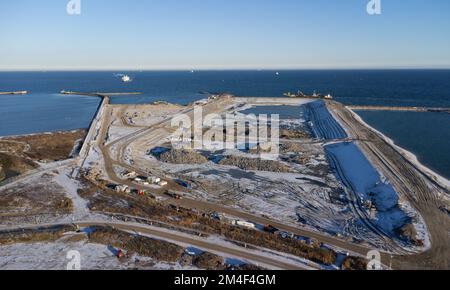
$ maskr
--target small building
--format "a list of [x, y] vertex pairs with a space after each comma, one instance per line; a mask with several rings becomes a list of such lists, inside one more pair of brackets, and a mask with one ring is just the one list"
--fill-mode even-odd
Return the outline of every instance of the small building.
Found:
[[153, 176], [151, 176], [147, 178], [147, 180], [149, 183], [158, 184], [160, 181], [161, 183], [161, 178]]
[[158, 182], [159, 187], [160, 186], [164, 186], [168, 185], [168, 182], [163, 180], [159, 181], [161, 182]]
[[144, 177], [138, 176], [140, 177], [137, 177], [133, 180], [137, 183], [142, 184], [146, 181], [146, 177]]

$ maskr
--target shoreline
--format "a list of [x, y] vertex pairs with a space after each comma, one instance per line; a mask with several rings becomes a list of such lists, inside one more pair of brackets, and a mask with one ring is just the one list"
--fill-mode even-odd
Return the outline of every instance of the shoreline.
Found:
[[[334, 102], [327, 102], [326, 105], [331, 105], [328, 109], [335, 121], [342, 125], [345, 129], [349, 136], [353, 136], [361, 141], [363, 145], [356, 144], [364, 154], [372, 145], [378, 145], [381, 153], [386, 152], [386, 156], [381, 155], [381, 157], [377, 156], [376, 153], [369, 150], [369, 155], [372, 155], [376, 157], [374, 162], [367, 158], [375, 169], [376, 168], [380, 174], [388, 179], [392, 178], [392, 173], [396, 173], [396, 168], [389, 174], [385, 175], [386, 168], [380, 167], [380, 162], [387, 162], [387, 167], [392, 166], [399, 165], [399, 168], [405, 167], [411, 167], [420, 174], [402, 175], [404, 171], [400, 171], [400, 177], [397, 181], [394, 176], [393, 183], [397, 184], [402, 182], [404, 177], [405, 181], [405, 186], [414, 184], [410, 181], [416, 176], [420, 177], [416, 179], [427, 179], [426, 183], [431, 184], [434, 179], [428, 178], [422, 172], [420, 168], [414, 166], [414, 164], [408, 159], [389, 142], [389, 139], [379, 132], [369, 126], [355, 113], [348, 109], [340, 103]], [[109, 127], [104, 124], [110, 124], [110, 114], [105, 112], [97, 112], [97, 116], [94, 116], [93, 121], [89, 130], [101, 138], [97, 140], [90, 140], [87, 138], [83, 144], [89, 153], [90, 146], [99, 146], [103, 146], [100, 140], [106, 139], [105, 138], [107, 131], [104, 130]], [[414, 227], [423, 226], [422, 232], [433, 241], [432, 245], [428, 247], [429, 243], [425, 243], [425, 248], [420, 248], [417, 252], [411, 253], [412, 256], [419, 255], [435, 249], [434, 239], [432, 239], [432, 235], [436, 233], [436, 229], [432, 226], [429, 228], [427, 222], [429, 221], [426, 217], [422, 215], [422, 211], [416, 207], [416, 203], [407, 202], [407, 208], [412, 210], [418, 215], [419, 219], [418, 223], [414, 223]], [[401, 187], [404, 185], [400, 185], [401, 190], [397, 192], [399, 196], [405, 194], [406, 198], [405, 201], [408, 201], [410, 194], [407, 187], [406, 187], [406, 191]], [[99, 118], [106, 118], [105, 123], [97, 124], [96, 121]], [[46, 133], [35, 133], [30, 135], [53, 134], [48, 132]], [[419, 184], [417, 188], [419, 192], [424, 188]], [[401, 261], [404, 257], [399, 255], [396, 257]], [[72, 171], [72, 176], [77, 173], [77, 170]], [[367, 140], [374, 140], [373, 144], [369, 141], [367, 145]], [[200, 201], [199, 206], [201, 207], [205, 206]], [[410, 187], [412, 194], [415, 187]], [[105, 168], [109, 168], [107, 164], [104, 164]], [[79, 165], [81, 160], [75, 162]], [[376, 162], [376, 158], [379, 158], [378, 163]], [[106, 156], [105, 160], [110, 157]], [[343, 138], [343, 140], [347, 140], [347, 138]], [[390, 158], [393, 156], [398, 158]], [[354, 247], [349, 245], [350, 248]], [[438, 247], [440, 245], [436, 243]], [[76, 132], [76, 130], [71, 132]], [[112, 180], [116, 182], [113, 178]]]
[[[420, 211], [412, 205], [406, 196], [395, 187], [393, 181], [374, 161], [374, 156], [364, 148], [361, 143], [368, 142], [364, 139], [360, 140], [359, 134], [356, 134], [354, 130], [347, 122], [352, 122], [343, 119], [342, 114], [337, 111], [342, 110], [348, 110], [354, 119], [353, 121], [358, 123], [370, 131], [371, 127], [365, 124], [361, 118], [356, 118], [353, 112], [341, 103], [334, 101], [330, 103], [328, 101], [325, 105], [332, 118], [342, 127], [347, 137], [339, 141], [335, 140], [326, 143], [326, 146], [345, 145], [353, 144], [374, 171], [380, 180], [375, 184], [385, 184], [391, 187], [398, 199], [397, 208], [407, 216], [418, 220], [411, 223], [417, 231], [417, 235], [424, 244], [421, 246], [404, 244], [402, 240], [390, 235], [382, 226], [375, 221], [377, 230], [383, 228], [381, 234], [390, 238], [395, 246], [409, 254], [420, 254], [426, 252], [431, 249], [431, 234], [425, 221]], [[357, 200], [364, 191], [359, 192], [352, 187], [358, 185], [343, 184], [349, 188], [349, 186], [356, 196], [355, 202], [358, 204]], [[327, 152], [333, 158], [337, 158], [337, 153]], [[329, 104], [342, 106], [338, 108], [332, 108]], [[383, 193], [384, 198], [389, 195], [389, 190]], [[356, 213], [359, 213], [359, 207], [355, 206]], [[381, 140], [386, 141], [382, 138], [383, 134], [379, 132]], [[371, 179], [368, 175], [364, 180]], [[342, 171], [339, 175], [346, 175]], [[352, 170], [365, 170], [356, 168]], [[389, 219], [389, 213], [385, 218]], [[335, 163], [340, 163], [336, 159]], [[362, 181], [354, 181], [358, 183]], [[395, 253], [400, 255], [400, 252]], [[386, 143], [390, 146], [392, 144]], [[351, 139], [346, 141], [345, 139]], [[355, 152], [351, 154], [357, 154]], [[376, 220], [379, 220], [379, 216]], [[371, 219], [367, 216], [366, 218]], [[346, 181], [351, 183], [351, 181]], [[389, 225], [389, 223], [384, 226]]]
[[48, 131], [31, 133], [12, 135], [8, 135], [0, 136], [0, 140], [10, 139], [23, 137], [27, 137], [43, 135], [48, 135], [66, 133], [74, 133], [80, 131], [86, 131], [89, 129], [87, 128], [78, 128], [76, 129], [58, 130], [52, 131]]
[[[395, 138], [391, 138], [385, 135], [379, 130], [368, 124], [358, 113], [353, 110], [351, 104], [350, 106], [342, 104], [346, 108], [352, 113], [353, 117], [359, 121], [363, 125], [376, 134], [380, 136], [384, 141], [390, 145], [408, 161], [428, 178], [437, 183], [439, 186], [448, 191], [450, 190], [450, 180], [440, 174], [432, 168], [422, 163], [415, 154], [407, 149], [400, 146], [396, 143]], [[53, 134], [73, 132], [80, 131], [88, 131], [97, 115], [99, 109], [102, 105], [101, 101], [88, 127], [84, 128], [77, 128], [64, 130], [59, 129], [54, 131], [48, 131], [28, 133], [23, 134], [5, 135], [0, 136], [0, 140], [11, 138], [23, 137], [41, 135], [48, 135]], [[331, 110], [330, 112], [337, 121], [337, 119]], [[245, 109], [248, 109], [252, 107], [252, 103], [248, 105], [250, 106]]]
[[382, 133], [382, 132], [371, 126], [359, 115], [353, 110], [347, 107], [346, 107], [352, 114], [354, 118], [367, 128], [372, 131], [376, 134], [392, 147], [407, 160], [420, 172], [430, 179], [437, 183], [441, 187], [448, 191], [450, 188], [450, 180], [449, 180], [435, 171], [431, 168], [421, 163], [417, 156], [412, 152], [396, 144], [394, 139], [388, 137]]
[[422, 251], [416, 254], [399, 256], [394, 259], [394, 267], [405, 269], [414, 269], [420, 265], [428, 268], [431, 260], [437, 268], [448, 268], [448, 266], [449, 238], [448, 234], [449, 217], [445, 210], [448, 205], [449, 199], [448, 180], [447, 180], [424, 165], [410, 152], [399, 146], [392, 140], [363, 121], [359, 115], [337, 102], [328, 102], [329, 109], [334, 112], [340, 123], [355, 137], [359, 139], [358, 146], [377, 170], [389, 183], [393, 185], [400, 199], [398, 204], [407, 205], [406, 210], [412, 209], [420, 218], [413, 223], [417, 231], [421, 225], [425, 225], [420, 232], [426, 231], [431, 244]]

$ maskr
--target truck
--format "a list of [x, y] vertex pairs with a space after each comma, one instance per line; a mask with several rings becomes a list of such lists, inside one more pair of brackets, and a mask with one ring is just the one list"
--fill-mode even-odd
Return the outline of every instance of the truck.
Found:
[[256, 225], [254, 223], [238, 220], [233, 223], [238, 226], [247, 228], [251, 229], [255, 229], [256, 227]]

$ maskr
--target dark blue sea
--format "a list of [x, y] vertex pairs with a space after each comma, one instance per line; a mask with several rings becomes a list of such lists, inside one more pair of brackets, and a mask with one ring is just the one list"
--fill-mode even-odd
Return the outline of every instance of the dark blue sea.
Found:
[[[19, 96], [0, 96], [0, 136], [34, 133], [38, 132], [84, 128], [88, 126], [99, 103], [98, 99], [90, 97], [70, 96], [57, 94], [62, 90], [114, 92], [133, 91], [143, 92], [143, 96], [121, 96], [112, 98], [112, 103], [144, 103], [160, 100], [185, 104], [197, 99], [206, 97], [208, 93], [221, 93], [226, 92], [241, 96], [259, 96], [266, 97], [281, 96], [288, 91], [295, 92], [299, 89], [305, 93], [319, 92], [323, 94], [332, 94], [336, 100], [346, 104], [361, 105], [415, 106], [450, 107], [450, 70], [305, 70], [303, 71], [279, 71], [278, 75], [273, 71], [198, 71], [193, 73], [189, 71], [165, 72], [150, 71], [136, 72], [112, 71], [104, 72], [0, 72], [0, 91], [28, 90], [31, 94]], [[358, 112], [367, 122], [393, 139], [401, 146], [415, 153], [422, 162], [446, 177], [450, 179], [450, 114], [434, 113], [363, 112]], [[129, 83], [122, 83], [117, 73], [125, 73], [132, 77], [133, 81]]]

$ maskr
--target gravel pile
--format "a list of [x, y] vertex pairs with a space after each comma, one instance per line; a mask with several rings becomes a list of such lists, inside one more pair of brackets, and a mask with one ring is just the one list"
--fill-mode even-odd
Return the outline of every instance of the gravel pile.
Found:
[[208, 162], [208, 159], [202, 155], [192, 150], [178, 149], [171, 149], [166, 152], [162, 153], [159, 157], [159, 159], [163, 162], [175, 164], [202, 164]]
[[245, 158], [233, 156], [228, 156], [219, 162], [220, 165], [235, 166], [241, 169], [246, 170], [262, 171], [275, 172], [291, 172], [290, 168], [282, 163], [277, 161], [257, 159], [253, 158]]
[[280, 138], [283, 139], [301, 139], [308, 138], [310, 137], [309, 133], [304, 131], [292, 129], [280, 129]]
[[305, 147], [303, 144], [297, 143], [282, 143], [280, 147], [280, 151], [283, 153], [291, 153], [289, 152], [295, 153], [305, 152]]

